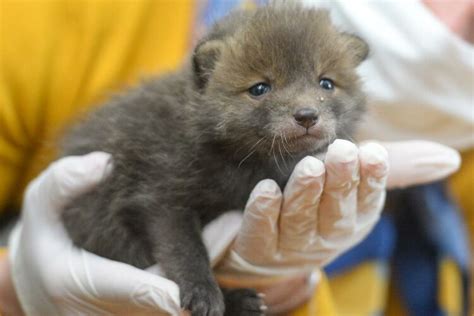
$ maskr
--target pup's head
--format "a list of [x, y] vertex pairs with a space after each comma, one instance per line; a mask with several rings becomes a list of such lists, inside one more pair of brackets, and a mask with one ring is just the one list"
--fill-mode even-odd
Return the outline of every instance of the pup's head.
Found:
[[321, 152], [336, 138], [347, 138], [351, 136], [355, 125], [364, 111], [364, 98], [355, 69], [368, 56], [368, 45], [356, 36], [338, 31], [331, 23], [327, 12], [293, 5], [287, 6], [268, 6], [249, 12], [235, 12], [216, 25], [205, 39], [198, 44], [193, 55], [193, 73], [195, 86], [206, 109], [201, 121], [208, 131], [207, 135], [222, 144], [237, 148], [240, 154], [271, 155], [278, 149], [278, 155], [297, 155]]

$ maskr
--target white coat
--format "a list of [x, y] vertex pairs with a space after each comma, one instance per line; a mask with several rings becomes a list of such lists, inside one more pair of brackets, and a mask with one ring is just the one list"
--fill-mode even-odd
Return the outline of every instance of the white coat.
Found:
[[474, 148], [474, 106], [473, 102], [474, 78], [474, 47], [452, 32], [419, 1], [387, 1], [365, 0], [354, 1], [334, 0], [329, 1], [313, 0], [301, 0], [308, 5], [328, 8], [334, 23], [344, 30], [358, 35], [367, 41], [371, 49], [370, 57], [359, 68], [369, 99], [369, 113], [360, 129], [358, 140], [371, 139], [391, 141], [395, 140], [424, 139], [439, 142], [460, 150]]

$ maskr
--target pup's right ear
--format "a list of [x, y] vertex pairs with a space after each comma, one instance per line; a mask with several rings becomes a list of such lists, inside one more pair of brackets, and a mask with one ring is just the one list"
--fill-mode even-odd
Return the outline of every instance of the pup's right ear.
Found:
[[347, 52], [351, 57], [353, 62], [354, 66], [358, 66], [362, 62], [369, 56], [370, 50], [369, 46], [363, 39], [356, 35], [344, 32], [342, 34], [344, 39]]
[[198, 44], [194, 51], [192, 60], [194, 75], [194, 80], [197, 87], [200, 90], [204, 89], [214, 69], [216, 63], [220, 55], [223, 44], [222, 40], [205, 40]]

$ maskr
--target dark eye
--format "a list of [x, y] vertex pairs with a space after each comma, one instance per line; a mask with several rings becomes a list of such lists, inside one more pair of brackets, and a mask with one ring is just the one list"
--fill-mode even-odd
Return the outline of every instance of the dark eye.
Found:
[[269, 84], [265, 83], [262, 82], [262, 83], [255, 84], [255, 85], [249, 88], [248, 92], [253, 96], [257, 97], [267, 93], [271, 90], [271, 86]]
[[319, 84], [323, 89], [328, 90], [333, 90], [334, 88], [334, 84], [332, 80], [327, 78], [321, 78]]

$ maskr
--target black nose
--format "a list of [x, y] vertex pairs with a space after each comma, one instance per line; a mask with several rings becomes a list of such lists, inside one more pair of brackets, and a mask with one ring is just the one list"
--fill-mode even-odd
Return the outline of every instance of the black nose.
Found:
[[311, 126], [315, 125], [318, 119], [318, 113], [313, 109], [307, 108], [303, 108], [298, 110], [293, 115], [296, 122], [300, 125], [306, 128], [310, 128]]

